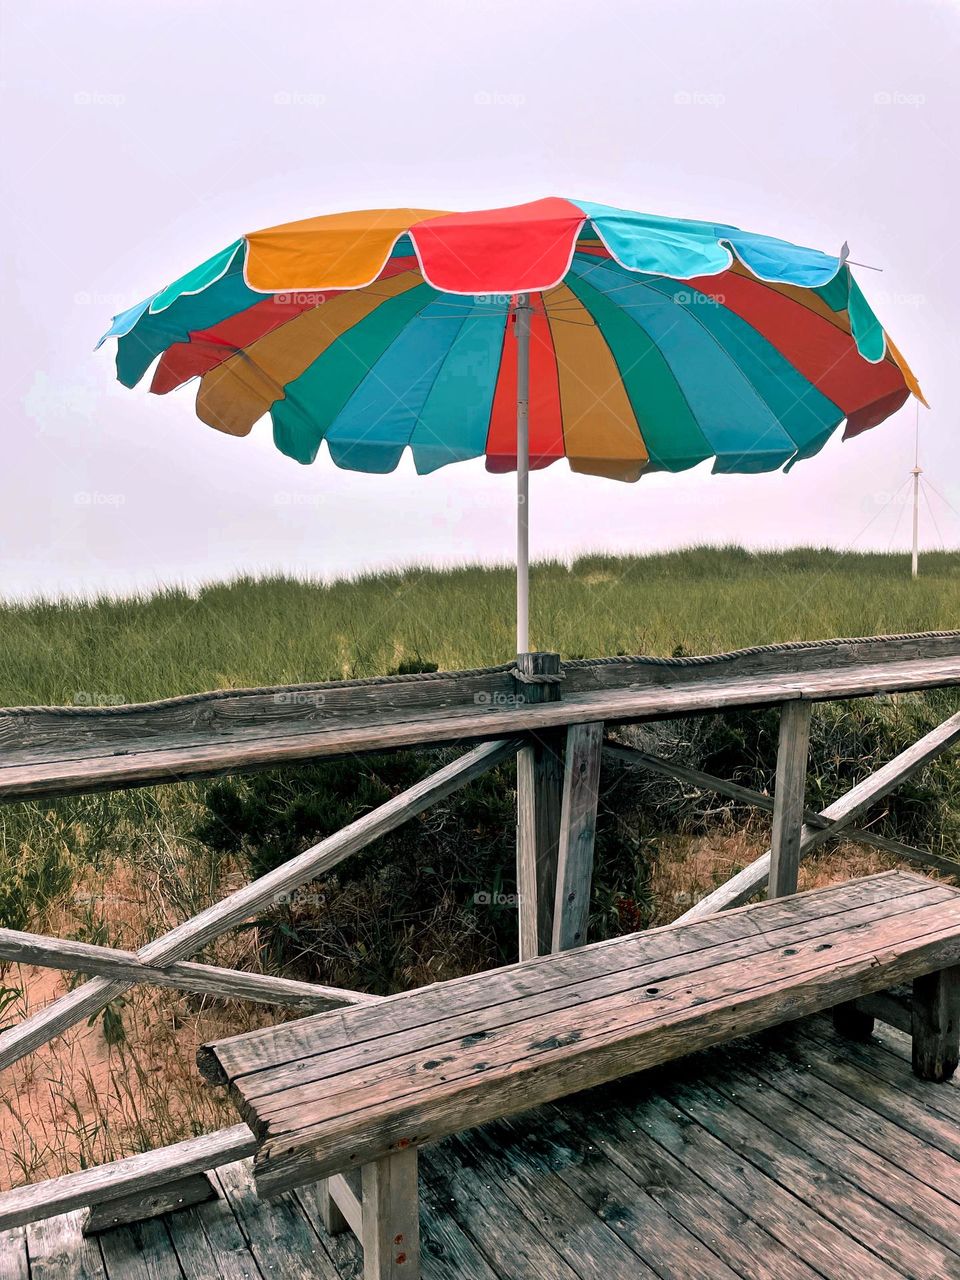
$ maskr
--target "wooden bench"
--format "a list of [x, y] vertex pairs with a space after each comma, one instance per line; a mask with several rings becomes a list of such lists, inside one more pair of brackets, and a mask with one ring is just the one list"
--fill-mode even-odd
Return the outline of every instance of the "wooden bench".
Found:
[[839, 1008], [838, 1026], [862, 1035], [863, 1015], [857, 999], [912, 981], [913, 1070], [925, 1079], [946, 1080], [957, 1065], [960, 1030], [960, 890], [913, 874], [892, 872], [548, 956], [207, 1045], [198, 1056], [206, 1078], [226, 1084], [258, 1142], [254, 1174], [262, 1195], [325, 1178], [324, 1218], [330, 1230], [351, 1226], [363, 1241], [367, 1278], [418, 1275], [417, 1148], [424, 1143], [826, 1008]]

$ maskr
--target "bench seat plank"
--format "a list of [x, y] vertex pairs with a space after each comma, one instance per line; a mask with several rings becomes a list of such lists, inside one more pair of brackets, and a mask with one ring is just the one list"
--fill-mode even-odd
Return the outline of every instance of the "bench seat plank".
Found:
[[892, 873], [747, 908], [691, 925], [652, 931], [392, 998], [378, 1005], [321, 1014], [269, 1033], [253, 1033], [208, 1048], [227, 1076], [234, 1097], [261, 1144], [256, 1164], [257, 1182], [266, 1194], [369, 1161], [674, 1058], [957, 963], [960, 958], [960, 891], [911, 874]]
[[[528, 1023], [544, 1035], [545, 1017], [555, 1020], [569, 1010], [575, 1011], [598, 1001], [643, 992], [647, 1003], [658, 994], [670, 996], [666, 983], [671, 980], [688, 989], [715, 982], [721, 968], [735, 974], [729, 966], [762, 961], [777, 947], [775, 937], [754, 933], [744, 939], [637, 964], [637, 954], [624, 955], [624, 966], [598, 976], [586, 975], [578, 981], [517, 996], [504, 988], [498, 1001], [470, 1014], [444, 1017], [406, 1032], [382, 1034], [378, 1038], [258, 1071], [237, 1088], [261, 1133], [267, 1121], [276, 1133], [275, 1113], [310, 1101], [315, 1083], [325, 1081], [327, 1102], [343, 1108], [343, 1091], [368, 1087], [382, 1078], [397, 1084], [406, 1062], [415, 1062], [427, 1055], [433, 1069], [442, 1072], [452, 1046], [466, 1037], [488, 1046], [490, 1036], [516, 1024]], [[830, 916], [827, 921], [811, 920], [789, 929], [783, 945], [812, 941], [818, 952], [833, 944], [825, 939], [870, 929], [878, 920], [896, 914], [952, 899], [952, 889], [931, 885], [919, 893]]]
[[[201, 1069], [210, 1081], [222, 1083], [287, 1063], [295, 1065], [302, 1076], [307, 1060], [324, 1053], [338, 1053], [338, 1070], [346, 1070], [357, 1055], [366, 1061], [368, 1042], [403, 1032], [409, 1046], [431, 1043], [429, 1030], [452, 1016], [499, 1006], [505, 999], [530, 995], [646, 963], [664, 962], [725, 943], [758, 938], [785, 922], [800, 930], [810, 923], [815, 932], [823, 918], [872, 907], [885, 913], [888, 902], [942, 886], [924, 877], [904, 872], [886, 872], [765, 904], [761, 925], [752, 906], [742, 906], [682, 927], [666, 926], [601, 942], [561, 955], [546, 955], [497, 969], [495, 984], [489, 971], [393, 995], [370, 1006], [367, 1016], [319, 1021], [313, 1016], [203, 1045], [198, 1056]], [[258, 1086], [250, 1084], [252, 1097]], [[419, 1029], [428, 1028], [427, 1038]]]

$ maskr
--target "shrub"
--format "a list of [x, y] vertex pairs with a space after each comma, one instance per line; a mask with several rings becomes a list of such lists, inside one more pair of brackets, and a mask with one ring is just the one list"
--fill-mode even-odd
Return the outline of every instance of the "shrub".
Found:
[[[292, 894], [255, 921], [274, 966], [288, 967], [328, 983], [383, 993], [515, 960], [517, 933], [515, 850], [516, 766], [509, 761], [339, 864], [329, 876]], [[192, 833], [209, 849], [236, 857], [248, 877], [257, 878], [454, 759], [455, 752], [434, 750], [339, 761], [212, 783], [206, 791], [206, 811]], [[639, 844], [605, 794], [598, 819], [594, 934], [601, 937], [621, 930], [619, 897], [641, 900], [647, 876], [638, 861]]]

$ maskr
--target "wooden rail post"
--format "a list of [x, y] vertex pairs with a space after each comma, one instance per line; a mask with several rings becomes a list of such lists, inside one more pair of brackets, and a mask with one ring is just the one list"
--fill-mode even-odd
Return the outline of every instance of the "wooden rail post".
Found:
[[570, 726], [567, 736], [552, 943], [552, 951], [557, 952], [584, 945], [587, 939], [599, 786], [599, 778], [604, 726], [602, 721]]
[[802, 699], [782, 703], [775, 787], [768, 897], [775, 898], [792, 894], [797, 891], [804, 813], [804, 805], [812, 704]]
[[[554, 904], [556, 888], [563, 766], [561, 752], [562, 730], [537, 733], [517, 754], [517, 887], [519, 903], [519, 959], [525, 960], [551, 951]], [[517, 696], [525, 705], [556, 701], [560, 698], [560, 655], [555, 653], [540, 652], [517, 655]]]

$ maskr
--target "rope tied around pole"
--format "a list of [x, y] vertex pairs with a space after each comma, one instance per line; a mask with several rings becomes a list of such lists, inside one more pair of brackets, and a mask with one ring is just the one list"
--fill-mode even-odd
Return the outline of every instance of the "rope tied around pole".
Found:
[[525, 672], [514, 666], [509, 674], [521, 683], [531, 685], [549, 685], [558, 684], [566, 678], [563, 672], [555, 673], [541, 672], [537, 673]]

